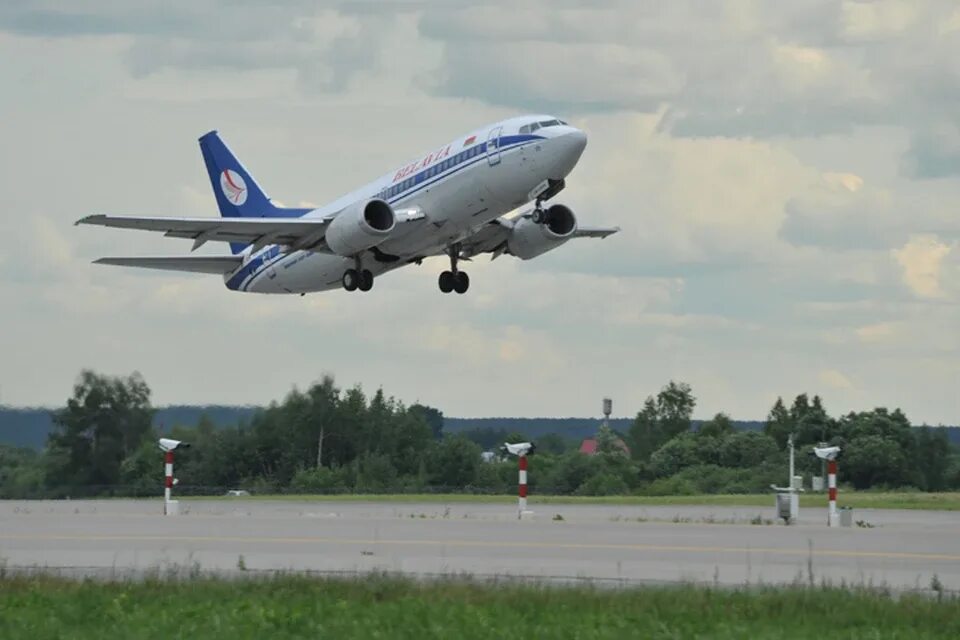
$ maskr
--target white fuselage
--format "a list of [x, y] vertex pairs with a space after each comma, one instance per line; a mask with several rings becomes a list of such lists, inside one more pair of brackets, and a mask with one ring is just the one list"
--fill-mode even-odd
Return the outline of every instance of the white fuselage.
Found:
[[[547, 180], [562, 180], [573, 169], [585, 147], [586, 137], [582, 131], [567, 125], [552, 126], [521, 134], [521, 127], [535, 116], [528, 116], [499, 122], [461, 137], [426, 154], [397, 170], [325, 206], [309, 212], [303, 217], [327, 217], [354, 203], [375, 198], [384, 199], [399, 215], [405, 212], [415, 213], [416, 221], [399, 224], [375, 252], [366, 252], [362, 258], [362, 267], [378, 275], [428, 256], [444, 254], [448, 247], [473, 234], [485, 224], [531, 201]], [[284, 251], [282, 247], [273, 245], [246, 256], [242, 267], [224, 276], [228, 287], [235, 290], [264, 293], [303, 293], [340, 288], [344, 272], [355, 265], [355, 259], [318, 251]]]

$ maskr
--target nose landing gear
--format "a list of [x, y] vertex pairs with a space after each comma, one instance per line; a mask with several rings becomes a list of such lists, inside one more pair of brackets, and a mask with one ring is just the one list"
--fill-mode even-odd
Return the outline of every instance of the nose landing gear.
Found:
[[469, 277], [467, 273], [458, 270], [458, 264], [461, 246], [458, 242], [447, 249], [451, 264], [451, 269], [440, 274], [438, 281], [439, 288], [442, 293], [447, 293], [454, 291], [459, 294], [465, 294], [469, 288]]

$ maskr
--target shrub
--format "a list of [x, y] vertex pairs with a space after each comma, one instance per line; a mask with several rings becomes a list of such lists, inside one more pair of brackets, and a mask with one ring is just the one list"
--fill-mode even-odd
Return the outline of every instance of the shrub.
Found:
[[590, 496], [621, 495], [627, 493], [628, 487], [626, 483], [621, 477], [609, 472], [604, 472], [593, 476], [587, 480], [577, 489], [576, 494]]
[[658, 496], [681, 495], [694, 495], [698, 492], [696, 486], [688, 480], [675, 476], [665, 478], [660, 478], [652, 482], [639, 492], [641, 495]]
[[301, 469], [294, 476], [291, 482], [290, 489], [297, 493], [338, 493], [346, 491], [347, 486], [344, 480], [344, 474], [339, 468], [333, 469], [326, 467], [318, 467], [320, 468]]

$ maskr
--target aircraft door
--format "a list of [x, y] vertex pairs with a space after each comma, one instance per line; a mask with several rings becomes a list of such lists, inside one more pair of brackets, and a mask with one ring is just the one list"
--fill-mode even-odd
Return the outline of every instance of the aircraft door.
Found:
[[502, 131], [502, 127], [496, 127], [489, 132], [486, 144], [486, 151], [488, 163], [489, 166], [494, 166], [500, 163], [501, 158], [500, 155], [500, 139]]

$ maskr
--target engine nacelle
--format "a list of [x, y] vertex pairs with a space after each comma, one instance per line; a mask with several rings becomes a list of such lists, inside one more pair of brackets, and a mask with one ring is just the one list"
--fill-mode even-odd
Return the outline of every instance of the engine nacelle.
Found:
[[395, 215], [389, 204], [381, 199], [372, 199], [368, 201], [361, 201], [349, 206], [338, 214], [329, 225], [325, 235], [326, 245], [336, 254], [347, 257], [356, 255], [385, 241], [395, 227]]
[[572, 210], [564, 205], [556, 204], [545, 210], [545, 223], [537, 224], [527, 217], [519, 219], [515, 225], [507, 242], [509, 253], [523, 260], [528, 260], [536, 257], [563, 244], [573, 236], [577, 228], [576, 218]]

